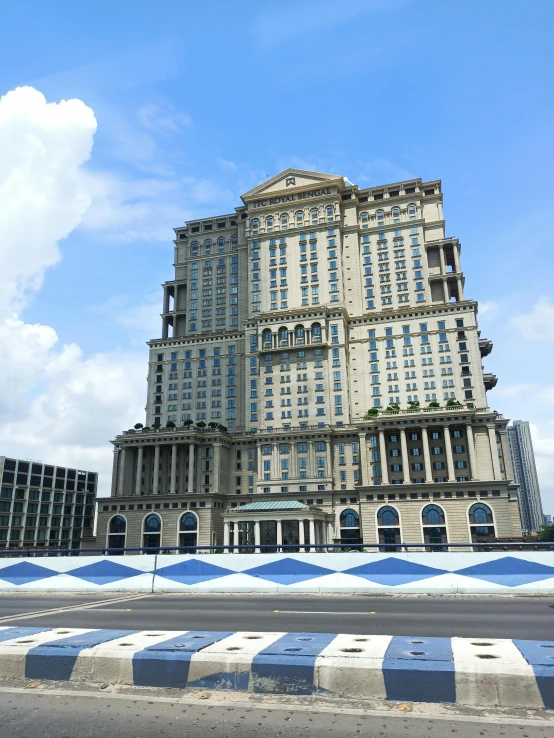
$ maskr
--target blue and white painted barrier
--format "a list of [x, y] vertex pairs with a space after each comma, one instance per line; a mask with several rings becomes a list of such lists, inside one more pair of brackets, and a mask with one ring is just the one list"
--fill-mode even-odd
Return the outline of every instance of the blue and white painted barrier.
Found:
[[24, 559], [0, 558], [0, 592], [13, 591], [42, 592], [111, 591], [124, 592], [273, 593], [414, 593], [443, 594], [463, 593], [474, 594], [554, 594], [554, 552], [459, 552], [409, 553], [368, 553], [180, 555], [134, 555], [107, 557], [36, 557]]
[[554, 709], [554, 642], [488, 639], [403, 637], [315, 633], [174, 631], [142, 631], [0, 627], [0, 678], [67, 681], [184, 689], [195, 688], [295, 695], [316, 695], [360, 699], [459, 704], [469, 706], [492, 706]]

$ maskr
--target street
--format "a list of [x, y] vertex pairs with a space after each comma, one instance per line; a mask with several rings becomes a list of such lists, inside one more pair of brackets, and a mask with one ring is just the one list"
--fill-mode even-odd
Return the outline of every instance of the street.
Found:
[[544, 640], [552, 640], [554, 636], [554, 598], [540, 597], [406, 596], [326, 596], [182, 595], [135, 595], [122, 593], [69, 595], [43, 594], [0, 595], [0, 625], [133, 629], [142, 630], [151, 628], [173, 630], [203, 629], [229, 631], [236, 630], [370, 634], [512, 638]]

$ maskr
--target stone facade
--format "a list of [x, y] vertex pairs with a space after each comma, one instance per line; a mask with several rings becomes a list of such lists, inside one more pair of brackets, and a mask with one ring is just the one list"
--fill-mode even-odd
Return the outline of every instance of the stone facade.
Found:
[[[175, 280], [163, 284], [162, 338], [150, 341], [146, 428], [127, 431], [115, 439], [112, 496], [98, 511], [98, 544], [108, 544], [108, 527], [125, 529], [126, 545], [140, 545], [144, 534], [153, 535], [166, 547], [195, 535], [199, 545], [223, 545], [225, 515], [252, 501], [294, 499], [330, 515], [335, 523], [325, 528], [334, 541], [348, 540], [421, 542], [422, 538], [464, 543], [471, 537], [508, 538], [521, 535], [506, 435], [507, 420], [487, 406], [486, 390], [496, 385], [496, 376], [482, 373], [481, 358], [491, 352], [492, 342], [479, 336], [476, 301], [466, 298], [459, 240], [445, 237], [440, 181], [415, 180], [362, 190], [339, 176], [290, 169], [246, 193], [235, 213], [191, 222], [175, 230]], [[148, 534], [143, 525], [159, 528]]]

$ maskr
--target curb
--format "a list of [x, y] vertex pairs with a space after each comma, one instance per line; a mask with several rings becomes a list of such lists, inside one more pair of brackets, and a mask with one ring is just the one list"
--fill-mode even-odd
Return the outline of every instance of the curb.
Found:
[[428, 703], [448, 703], [462, 706], [554, 709], [554, 642], [498, 639], [437, 638], [317, 633], [99, 630], [67, 628], [0, 627], [0, 679], [34, 679], [182, 689], [195, 688], [292, 695], [323, 695], [330, 697]]

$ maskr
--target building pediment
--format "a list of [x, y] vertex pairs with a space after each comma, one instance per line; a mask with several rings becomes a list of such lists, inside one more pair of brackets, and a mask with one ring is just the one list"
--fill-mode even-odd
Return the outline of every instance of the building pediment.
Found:
[[240, 197], [245, 202], [258, 199], [278, 193], [293, 193], [310, 188], [318, 189], [327, 187], [332, 184], [337, 185], [340, 187], [344, 186], [344, 181], [341, 176], [307, 171], [293, 168], [289, 168], [254, 188]]

